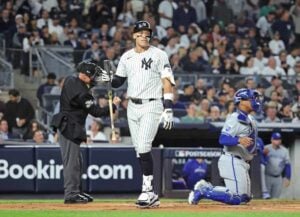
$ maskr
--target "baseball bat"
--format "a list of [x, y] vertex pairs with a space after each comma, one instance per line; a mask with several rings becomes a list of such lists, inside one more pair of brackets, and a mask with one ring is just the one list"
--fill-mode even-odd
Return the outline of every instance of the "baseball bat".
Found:
[[[112, 141], [117, 141], [115, 128], [114, 124], [113, 109], [113, 98], [111, 82], [107, 82], [108, 98], [109, 109], [111, 125], [112, 135]], [[111, 77], [111, 67], [110, 60], [104, 60], [104, 63], [103, 61], [105, 71], [108, 73], [109, 77]]]

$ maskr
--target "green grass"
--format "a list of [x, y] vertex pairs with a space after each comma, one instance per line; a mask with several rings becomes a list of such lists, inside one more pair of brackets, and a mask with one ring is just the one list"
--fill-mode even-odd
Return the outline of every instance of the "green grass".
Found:
[[140, 210], [136, 211], [125, 211], [127, 212], [121, 211], [0, 211], [0, 216], [3, 217], [193, 217], [197, 216], [210, 217], [260, 217], [299, 217], [299, 213], [267, 212], [227, 212], [223, 213], [219, 212], [198, 212], [200, 213], [194, 212], [195, 213], [187, 212], [181, 212], [171, 213], [165, 212], [146, 210]]

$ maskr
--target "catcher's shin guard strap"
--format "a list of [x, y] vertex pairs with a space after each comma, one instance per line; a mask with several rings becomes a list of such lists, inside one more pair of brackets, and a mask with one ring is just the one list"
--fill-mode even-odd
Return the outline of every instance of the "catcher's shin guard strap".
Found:
[[229, 191], [230, 190], [224, 187], [220, 187], [218, 186], [216, 187], [215, 187], [205, 195], [204, 196], [205, 198], [210, 199], [216, 201], [222, 202], [231, 205], [238, 205], [242, 202], [240, 196]]
[[147, 153], [138, 154], [140, 155], [139, 161], [140, 161], [141, 168], [143, 175], [147, 176], [152, 175], [153, 175], [153, 160], [151, 152], [147, 152]]

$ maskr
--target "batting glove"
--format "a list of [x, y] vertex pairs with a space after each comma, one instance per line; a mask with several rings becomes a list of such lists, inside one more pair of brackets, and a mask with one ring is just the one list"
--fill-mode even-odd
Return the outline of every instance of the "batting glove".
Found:
[[112, 78], [112, 74], [109, 75], [107, 71], [103, 70], [102, 69], [101, 80], [104, 82], [111, 82]]
[[174, 125], [173, 117], [173, 113], [172, 109], [168, 108], [166, 110], [165, 108], [160, 118], [160, 122], [164, 121], [163, 122], [163, 128], [167, 130], [171, 130]]

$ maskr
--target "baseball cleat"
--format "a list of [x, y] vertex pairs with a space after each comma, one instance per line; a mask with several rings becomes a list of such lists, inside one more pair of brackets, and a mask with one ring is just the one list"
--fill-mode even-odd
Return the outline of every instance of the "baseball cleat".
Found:
[[269, 193], [267, 192], [263, 192], [262, 197], [264, 199], [271, 199], [271, 197]]
[[191, 191], [188, 198], [188, 203], [192, 205], [197, 205], [202, 198], [204, 198], [208, 191], [212, 189], [214, 187], [209, 183], [202, 179], [203, 180], [201, 180], [195, 184], [194, 191]]
[[66, 199], [65, 199], [64, 203], [67, 204], [84, 204], [88, 202], [88, 199], [85, 197], [79, 194], [75, 195], [73, 197]]
[[159, 198], [158, 195], [153, 192], [142, 192], [139, 197], [136, 203], [136, 206], [139, 208], [154, 208], [159, 206], [160, 204]]

